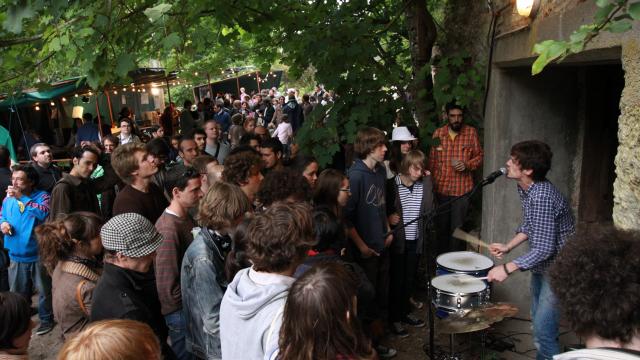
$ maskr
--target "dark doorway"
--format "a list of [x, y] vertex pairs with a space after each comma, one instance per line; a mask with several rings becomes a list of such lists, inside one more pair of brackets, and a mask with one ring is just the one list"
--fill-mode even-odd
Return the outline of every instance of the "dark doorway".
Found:
[[613, 183], [615, 179], [615, 168], [614, 161], [618, 145], [618, 118], [620, 114], [619, 104], [622, 90], [624, 86], [624, 74], [621, 65], [586, 66], [583, 73], [585, 86], [583, 90], [585, 110], [585, 127], [583, 147], [583, 155], [581, 171], [578, 216], [579, 222], [589, 224], [594, 223], [611, 222], [613, 207]]

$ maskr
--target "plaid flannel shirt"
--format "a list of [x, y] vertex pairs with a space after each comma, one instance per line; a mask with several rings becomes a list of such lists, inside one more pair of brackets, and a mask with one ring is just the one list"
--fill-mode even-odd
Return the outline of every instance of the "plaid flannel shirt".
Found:
[[512, 261], [522, 270], [530, 269], [533, 273], [543, 273], [553, 261], [565, 242], [567, 237], [575, 232], [574, 219], [567, 200], [551, 182], [546, 180], [531, 185], [528, 190], [524, 190], [518, 186], [518, 191], [522, 202], [523, 214], [523, 221], [516, 231], [527, 235], [530, 249], [527, 253]]
[[[476, 129], [470, 126], [464, 125], [453, 141], [449, 135], [448, 124], [434, 131], [433, 138], [439, 138], [441, 144], [431, 147], [429, 159], [429, 168], [432, 174], [434, 181], [434, 189], [436, 193], [451, 196], [460, 196], [470, 191], [473, 187], [473, 178], [472, 173], [481, 166], [483, 157], [483, 152]], [[453, 167], [452, 162], [455, 158], [464, 162], [466, 168], [463, 172], [456, 171]]]

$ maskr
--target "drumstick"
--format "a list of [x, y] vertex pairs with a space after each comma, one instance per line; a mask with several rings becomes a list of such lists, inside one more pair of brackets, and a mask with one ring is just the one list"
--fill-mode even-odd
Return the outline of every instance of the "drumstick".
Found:
[[458, 281], [463, 282], [473, 282], [477, 280], [483, 281], [481, 280], [487, 280], [488, 278], [487, 276], [483, 277], [474, 277], [471, 275], [467, 275], [469, 276], [457, 277], [457, 279]]
[[489, 249], [489, 245], [472, 235], [463, 231], [459, 228], [456, 228], [453, 233], [453, 237], [454, 237], [469, 243], [473, 245], [475, 245]]

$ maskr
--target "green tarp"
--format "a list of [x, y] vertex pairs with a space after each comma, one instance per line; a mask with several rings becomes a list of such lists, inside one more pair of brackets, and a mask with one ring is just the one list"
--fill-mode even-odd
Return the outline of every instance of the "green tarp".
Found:
[[36, 91], [25, 93], [21, 93], [20, 95], [12, 96], [10, 95], [2, 101], [0, 103], [0, 110], [5, 110], [15, 105], [16, 107], [29, 106], [38, 102], [48, 101], [73, 92], [84, 86], [84, 81], [73, 81], [68, 83], [54, 87], [44, 91]]

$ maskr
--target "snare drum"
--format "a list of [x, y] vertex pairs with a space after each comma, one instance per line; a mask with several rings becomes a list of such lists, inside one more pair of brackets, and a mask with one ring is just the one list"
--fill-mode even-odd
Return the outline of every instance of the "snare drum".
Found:
[[490, 269], [494, 267], [494, 262], [489, 258], [476, 252], [466, 251], [462, 251], [458, 252], [451, 252], [442, 254], [436, 258], [436, 264], [437, 266], [436, 275], [455, 274], [467, 274], [478, 277], [483, 277], [487, 275]]
[[432, 301], [435, 307], [448, 313], [454, 312], [464, 309], [476, 308], [489, 302], [490, 294], [490, 290], [486, 283], [470, 275], [462, 274], [448, 274], [437, 276], [431, 280], [432, 290]]

